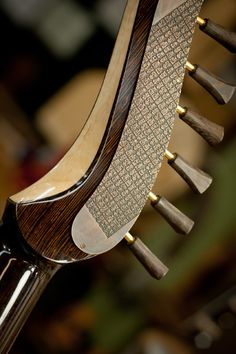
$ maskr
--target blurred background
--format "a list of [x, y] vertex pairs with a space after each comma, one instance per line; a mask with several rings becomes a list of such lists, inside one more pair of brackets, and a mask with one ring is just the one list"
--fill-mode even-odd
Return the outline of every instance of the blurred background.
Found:
[[[159, 282], [152, 279], [122, 244], [106, 254], [82, 263], [68, 266], [61, 270], [51, 282], [12, 348], [11, 354], [106, 354], [110, 353], [135, 354], [236, 353], [236, 249], [235, 245], [236, 213], [236, 166], [235, 162], [236, 134], [236, 96], [225, 106], [220, 106], [196, 83], [186, 76], [180, 103], [187, 105], [211, 120], [225, 126], [225, 139], [216, 149], [209, 148], [205, 142], [185, 124], [177, 119], [169, 150], [179, 152], [194, 164], [204, 169], [214, 177], [214, 184], [204, 196], [193, 195], [182, 180], [164, 164], [153, 190], [166, 197], [196, 222], [194, 229], [188, 237], [178, 235], [147, 205], [131, 233], [141, 237], [145, 242], [170, 268], [168, 275]], [[0, 0], [0, 33], [1, 38], [0, 77], [0, 206], [2, 214], [7, 197], [35, 181], [50, 169], [66, 151], [76, 137], [91, 109], [98, 93], [107, 67], [125, 4], [125, 0], [23, 0]], [[190, 56], [190, 62], [198, 63], [236, 85], [236, 57], [197, 29], [195, 34]], [[202, 12], [202, 17], [208, 17], [229, 29], [236, 31], [236, 0], [206, 0]]]

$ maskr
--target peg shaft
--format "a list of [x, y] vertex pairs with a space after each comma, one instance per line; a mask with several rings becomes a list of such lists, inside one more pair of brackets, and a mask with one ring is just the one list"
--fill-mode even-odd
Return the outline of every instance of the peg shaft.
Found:
[[178, 209], [165, 198], [160, 196], [156, 196], [154, 193], [150, 192], [149, 197], [150, 201], [151, 199], [151, 204], [156, 211], [170, 224], [177, 233], [184, 234], [184, 235], [189, 234], [192, 229], [194, 225], [194, 221], [192, 220]]
[[193, 316], [193, 320], [196, 330], [197, 328], [200, 332], [204, 332], [207, 333], [211, 336], [212, 336], [214, 340], [215, 340], [219, 339], [222, 334], [222, 330], [221, 329], [216, 322], [212, 319], [208, 313], [204, 311], [201, 311], [199, 312]]
[[205, 18], [205, 19], [198, 17], [197, 22], [199, 25], [200, 30], [207, 34], [209, 36], [214, 39], [223, 46], [231, 52], [236, 54], [236, 33], [228, 30], [223, 27], [220, 25], [215, 23], [209, 19]]
[[165, 157], [166, 156], [168, 160], [168, 164], [183, 178], [192, 190], [196, 193], [201, 194], [205, 192], [208, 189], [212, 182], [212, 177], [198, 168], [193, 166], [182, 158], [181, 156], [176, 153], [172, 154], [175, 158], [168, 158], [169, 154], [165, 153]]
[[203, 68], [198, 65], [187, 62], [186, 64], [186, 68], [188, 71], [190, 76], [197, 82], [205, 89], [209, 92], [214, 99], [220, 104], [225, 104], [229, 102], [233, 95], [235, 91], [236, 87], [213, 74], [207, 70]]
[[217, 124], [210, 121], [204, 117], [195, 112], [192, 111], [185, 107], [177, 106], [177, 112], [179, 115], [180, 119], [181, 119], [192, 128], [200, 135], [212, 146], [216, 145], [222, 141], [224, 136], [224, 128], [221, 126]]
[[139, 238], [134, 237], [129, 233], [128, 232], [125, 236], [125, 240], [126, 240], [129, 248], [135, 256], [142, 264], [152, 277], [153, 277], [159, 280], [160, 279], [166, 275], [168, 271], [168, 269], [150, 250]]

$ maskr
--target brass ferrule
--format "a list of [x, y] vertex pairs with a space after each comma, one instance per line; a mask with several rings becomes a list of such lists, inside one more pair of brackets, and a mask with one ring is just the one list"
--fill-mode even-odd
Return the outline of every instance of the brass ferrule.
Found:
[[169, 151], [167, 149], [165, 152], [165, 154], [164, 154], [168, 161], [172, 161], [175, 160], [176, 156]]
[[152, 192], [149, 193], [149, 198], [152, 203], [157, 203], [160, 198], [158, 198], [160, 197], [156, 195]]
[[186, 114], [187, 110], [187, 109], [179, 105], [178, 104], [176, 111], [180, 116], [184, 116]]
[[201, 17], [197, 17], [197, 20], [196, 21], [199, 26], [205, 26], [206, 24], [206, 20], [202, 19]]
[[124, 237], [128, 244], [133, 244], [135, 241], [135, 237], [133, 237], [129, 232], [125, 234], [125, 237]]
[[187, 61], [185, 65], [185, 67], [188, 71], [193, 72], [197, 71], [196, 70], [196, 66], [192, 64], [188, 61]]

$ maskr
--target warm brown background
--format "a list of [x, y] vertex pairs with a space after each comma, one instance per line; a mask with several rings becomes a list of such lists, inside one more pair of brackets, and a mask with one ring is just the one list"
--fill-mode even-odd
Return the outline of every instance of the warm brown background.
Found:
[[[236, 97], [226, 106], [218, 106], [209, 95], [190, 78], [186, 78], [181, 102], [190, 106], [212, 120], [225, 126], [226, 134], [224, 142], [215, 149], [210, 148], [184, 123], [177, 121], [170, 147], [214, 175], [214, 184], [204, 196], [199, 197], [192, 194], [181, 179], [164, 164], [154, 190], [168, 198], [196, 221], [195, 230], [187, 237], [176, 235], [164, 221], [147, 205], [139, 220], [133, 229], [170, 268], [168, 276], [160, 282], [153, 281], [124, 247], [120, 246], [105, 255], [81, 264], [67, 267], [56, 276], [42, 298], [13, 348], [11, 353], [48, 353], [52, 354], [83, 353], [156, 353], [193, 353], [201, 351], [200, 347], [205, 347], [204, 351], [208, 353], [235, 353], [236, 315], [235, 289], [236, 271], [235, 227], [236, 223], [235, 201], [236, 197], [235, 136]], [[95, 39], [87, 38], [88, 44], [83, 44], [69, 56], [55, 50], [42, 34], [43, 24], [23, 25], [13, 19], [2, 4], [0, 16], [1, 32], [6, 34], [3, 40], [3, 53], [0, 89], [0, 207], [2, 212], [7, 197], [45, 173], [66, 150], [76, 136], [91, 108], [101, 84], [112, 43], [112, 33], [116, 31], [104, 19], [119, 15], [119, 10], [111, 12], [114, 6], [121, 8], [122, 1], [75, 1], [71, 1], [89, 14], [97, 26]], [[215, 73], [236, 84], [235, 57], [197, 29], [190, 56], [191, 62], [201, 64]], [[202, 14], [232, 30], [236, 30], [236, 0], [206, 0]], [[97, 62], [91, 60], [91, 47], [96, 49]], [[48, 81], [42, 78], [42, 73], [49, 77]], [[95, 48], [95, 43], [101, 43], [101, 48]], [[90, 26], [84, 26], [84, 30], [90, 31]], [[19, 43], [12, 41], [19, 36]]]

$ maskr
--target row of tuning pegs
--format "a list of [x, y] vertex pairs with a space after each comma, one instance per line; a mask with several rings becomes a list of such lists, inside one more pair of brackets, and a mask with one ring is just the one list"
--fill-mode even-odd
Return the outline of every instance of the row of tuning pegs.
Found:
[[[182, 158], [179, 154], [175, 153], [173, 155], [170, 151], [166, 150], [165, 153], [169, 165], [183, 178], [194, 192], [200, 194], [206, 191], [212, 182], [212, 177], [203, 171], [193, 166]], [[188, 235], [194, 226], [194, 221], [169, 202], [165, 197], [149, 192], [149, 199], [153, 208], [160, 214], [177, 233]], [[129, 247], [135, 256], [143, 265], [151, 275], [157, 279], [161, 279], [168, 271], [168, 269], [144, 244], [140, 239], [134, 237], [128, 233], [125, 237]]]
[[[187, 61], [186, 68], [190, 76], [211, 94], [214, 99], [220, 104], [225, 104], [229, 102], [236, 90], [236, 86], [223, 80], [200, 66]], [[169, 165], [181, 176], [195, 193], [202, 194], [208, 189], [212, 182], [212, 177], [198, 168], [193, 166], [178, 154], [166, 150], [164, 155], [167, 159]], [[224, 128], [221, 126], [210, 121], [197, 113], [192, 111], [186, 107], [178, 105], [176, 110], [179, 117], [199, 134], [212, 146], [221, 142], [224, 136]], [[152, 206], [173, 228], [176, 232], [184, 235], [189, 234], [194, 225], [194, 221], [178, 209], [165, 198], [150, 192], [149, 197]], [[133, 236], [129, 233], [126, 233], [125, 238], [129, 248], [150, 274], [150, 275], [159, 280], [167, 274], [168, 268], [150, 250], [139, 238]], [[198, 17], [197, 22], [201, 30], [213, 38], [233, 53], [236, 53], [236, 34], [225, 29], [209, 20]]]
[[[167, 150], [166, 149], [165, 156], [169, 164], [187, 183], [194, 192], [200, 194], [206, 191], [212, 182], [212, 177], [201, 170], [193, 166], [182, 158], [179, 154], [175, 153], [174, 154]], [[149, 199], [153, 207], [173, 228], [176, 232], [185, 235], [190, 233], [194, 225], [194, 221], [192, 220], [173, 205], [163, 196], [155, 195], [152, 191], [149, 194]], [[140, 239], [134, 237], [128, 233], [125, 237], [129, 247], [135, 256], [144, 266], [151, 275], [157, 279], [160, 279], [167, 273], [168, 269], [144, 244]]]

